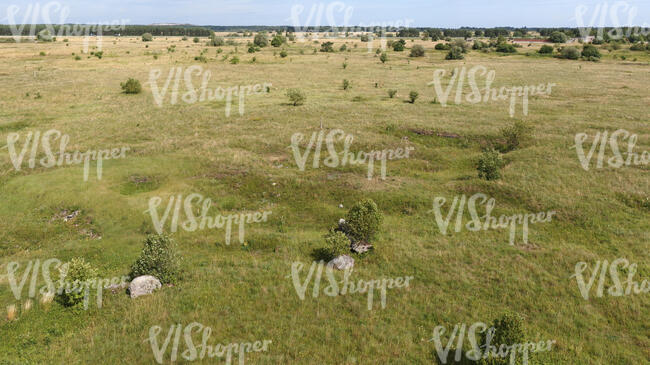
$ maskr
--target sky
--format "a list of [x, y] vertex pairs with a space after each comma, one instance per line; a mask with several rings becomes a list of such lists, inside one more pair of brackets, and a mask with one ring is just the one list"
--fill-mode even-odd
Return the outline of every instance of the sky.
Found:
[[397, 25], [416, 27], [458, 28], [462, 26], [485, 27], [509, 26], [518, 27], [579, 27], [581, 22], [586, 26], [618, 26], [633, 25], [650, 27], [650, 0], [608, 1], [568, 0], [446, 0], [372, 0], [316, 1], [244, 0], [60, 0], [54, 1], [0, 0], [0, 24], [61, 23], [95, 23], [130, 24], [174, 23], [204, 25], [320, 25], [324, 26]]

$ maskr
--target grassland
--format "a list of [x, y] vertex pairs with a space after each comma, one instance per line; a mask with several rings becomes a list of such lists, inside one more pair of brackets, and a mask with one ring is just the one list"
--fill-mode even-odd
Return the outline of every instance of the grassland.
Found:
[[[537, 359], [544, 364], [645, 364], [650, 357], [650, 301], [647, 295], [583, 299], [572, 276], [576, 262], [626, 258], [639, 264], [640, 278], [650, 278], [649, 165], [583, 170], [572, 146], [575, 134], [623, 128], [639, 135], [637, 151], [650, 150], [650, 57], [647, 52], [607, 51], [599, 63], [523, 55], [535, 49], [526, 47], [510, 57], [471, 51], [463, 61], [444, 61], [444, 51], [434, 51], [432, 42], [415, 41], [428, 49], [424, 58], [408, 58], [408, 52], [390, 52], [385, 65], [359, 41], [347, 41], [350, 52], [337, 52], [343, 40], [336, 40], [336, 53], [312, 52], [320, 46], [311, 42], [288, 44], [286, 58], [278, 57], [279, 49], [270, 47], [249, 55], [244, 44], [238, 46], [239, 65], [221, 59], [236, 47], [211, 47], [171, 37], [144, 43], [137, 38], [104, 39], [102, 59], [81, 53], [83, 39], [70, 37], [69, 42], [0, 44], [0, 147], [5, 147], [7, 134], [40, 131], [57, 129], [70, 136], [69, 151], [130, 146], [127, 158], [104, 162], [103, 179], [83, 181], [82, 166], [14, 170], [6, 149], [0, 149], [0, 272], [5, 275], [7, 262], [83, 257], [108, 277], [127, 274], [153, 224], [145, 212], [150, 197], [199, 193], [215, 201], [214, 211], [273, 210], [269, 223], [249, 226], [245, 246], [224, 244], [223, 229], [173, 233], [183, 255], [183, 277], [179, 284], [133, 301], [127, 295], [106, 295], [103, 307], [77, 313], [56, 305], [36, 305], [13, 321], [0, 319], [0, 364], [152, 363], [154, 358], [147, 340], [150, 326], [197, 322], [213, 328], [212, 343], [273, 340], [270, 351], [246, 355], [250, 364], [422, 364], [435, 362], [435, 349], [429, 339], [435, 326], [490, 321], [508, 310], [523, 315], [530, 340], [556, 339], [557, 347]], [[367, 311], [365, 295], [298, 299], [289, 275], [292, 262], [315, 261], [327, 229], [361, 198], [373, 198], [386, 216], [374, 253], [357, 259], [354, 276], [366, 279], [414, 275], [409, 289], [389, 291], [386, 308]], [[508, 246], [505, 231], [440, 233], [430, 210], [433, 199], [480, 192], [497, 199], [496, 214], [557, 210], [553, 223], [533, 226], [527, 245]], [[292, 134], [319, 132], [322, 125], [325, 130], [339, 128], [355, 136], [354, 151], [415, 146], [410, 159], [388, 162], [388, 178], [367, 180], [364, 167], [297, 169], [290, 147]], [[531, 98], [528, 116], [509, 117], [507, 101], [443, 106], [432, 102], [436, 96], [430, 83], [434, 70], [478, 65], [497, 71], [494, 87], [557, 83], [551, 95]], [[212, 72], [210, 87], [273, 83], [269, 94], [247, 97], [244, 115], [224, 116], [224, 101], [156, 105], [147, 82], [150, 69], [167, 70], [197, 64]], [[475, 166], [482, 147], [518, 118], [535, 126], [533, 144], [506, 154], [502, 180], [491, 182], [478, 179]], [[0, 277], [0, 305], [20, 305], [26, 300], [15, 301], [6, 277]], [[120, 83], [132, 77], [144, 82], [141, 95], [121, 94]], [[284, 94], [288, 88], [300, 88], [308, 95], [305, 105], [292, 107]], [[80, 227], [55, 219], [63, 210], [81, 210]], [[448, 132], [464, 137], [455, 139], [413, 131]], [[412, 89], [421, 93], [416, 104], [404, 102]], [[81, 228], [93, 229], [102, 239], [91, 239]], [[206, 47], [206, 64], [193, 60]], [[353, 88], [344, 92], [341, 80], [350, 79]], [[398, 89], [397, 98], [388, 99], [387, 89]]]

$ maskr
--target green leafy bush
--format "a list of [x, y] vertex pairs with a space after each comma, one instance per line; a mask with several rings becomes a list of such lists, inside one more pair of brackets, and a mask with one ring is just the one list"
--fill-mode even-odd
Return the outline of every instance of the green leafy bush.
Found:
[[302, 90], [293, 88], [294, 89], [291, 89], [287, 90], [286, 94], [290, 101], [294, 106], [296, 106], [304, 104], [306, 97], [305, 93]]
[[230, 61], [231, 64], [239, 64], [240, 62], [240, 60], [238, 56], [236, 55], [232, 57]]
[[493, 149], [485, 151], [479, 159], [477, 169], [479, 173], [479, 178], [490, 180], [495, 180], [501, 178], [500, 170], [504, 165], [504, 163], [500, 153]]
[[97, 270], [93, 268], [91, 264], [87, 263], [83, 258], [73, 258], [72, 260], [63, 265], [59, 269], [59, 281], [64, 283], [64, 290], [57, 291], [57, 301], [67, 307], [77, 306], [83, 302], [85, 293], [84, 292], [85, 287], [90, 285], [89, 280], [96, 279], [97, 275]]
[[425, 50], [423, 46], [420, 45], [416, 45], [411, 48], [410, 57], [424, 57], [425, 55]]
[[144, 275], [150, 275], [156, 277], [162, 284], [170, 283], [174, 283], [179, 279], [180, 273], [180, 257], [177, 251], [177, 247], [173, 239], [165, 235], [151, 235], [146, 238], [140, 256], [131, 267], [130, 277], [133, 278]]
[[210, 39], [207, 44], [209, 46], [215, 46], [220, 47], [225, 45], [225, 41], [224, 38], [220, 37], [217, 37], [213, 32], [212, 35]]
[[52, 35], [48, 29], [44, 29], [37, 33], [37, 40], [43, 42], [52, 42], [54, 39]]
[[585, 44], [583, 47], [582, 53], [582, 57], [589, 59], [593, 58], [600, 59], [602, 55], [601, 54], [598, 49], [594, 46], [589, 44]]
[[516, 53], [517, 51], [513, 44], [503, 42], [496, 45], [496, 51], [502, 53]]
[[254, 43], [254, 45], [262, 48], [268, 46], [268, 40], [265, 33], [259, 33], [255, 35], [253, 43]]
[[390, 89], [392, 90], [388, 90], [388, 94], [391, 99], [395, 97], [397, 93], [397, 90], [396, 90]]
[[447, 43], [438, 43], [433, 47], [437, 50], [451, 50], [451, 45]]
[[197, 37], [194, 37], [193, 40], [194, 43], [199, 43], [200, 41], [201, 40]]
[[320, 52], [328, 52], [326, 53], [334, 52], [333, 43], [334, 42], [325, 42], [321, 44], [321, 47]]
[[370, 242], [376, 235], [383, 221], [383, 217], [376, 204], [372, 199], [365, 199], [355, 204], [346, 215], [345, 222], [342, 226], [343, 233], [345, 233], [352, 243], [362, 242], [360, 241]]
[[278, 34], [274, 36], [271, 42], [271, 45], [274, 47], [278, 47], [282, 46], [282, 44], [286, 43], [286, 39], [281, 35]]
[[554, 50], [553, 46], [549, 45], [543, 45], [538, 52], [538, 53], [543, 54], [552, 54]]
[[142, 41], [144, 42], [148, 42], [153, 41], [153, 37], [151, 33], [144, 33], [142, 36]]
[[448, 54], [446, 55], [445, 59], [448, 60], [459, 60], [464, 59], [464, 56], [461, 48], [459, 47], [452, 47]]
[[129, 78], [125, 83], [121, 83], [121, 87], [124, 93], [129, 94], [137, 94], [141, 92], [142, 88], [140, 83], [137, 79]]
[[643, 51], [647, 49], [646, 45], [642, 42], [636, 42], [638, 43], [634, 43], [630, 48], [630, 50], [635, 51]]
[[383, 63], [387, 62], [388, 58], [388, 56], [386, 52], [385, 52], [381, 53], [381, 54], [379, 58], [382, 63]]
[[288, 55], [287, 51], [283, 49], [280, 53], [280, 57], [283, 58], [287, 57]]
[[565, 47], [561, 50], [560, 55], [560, 57], [566, 59], [576, 60], [580, 58], [581, 54], [579, 50], [574, 47]]
[[343, 90], [347, 90], [351, 88], [351, 84], [349, 80], [345, 79], [344, 79], [342, 84]]
[[406, 42], [402, 39], [401, 39], [398, 41], [393, 43], [393, 50], [397, 52], [401, 52], [404, 51]]
[[[523, 320], [518, 314], [504, 314], [501, 318], [495, 319], [491, 326], [493, 332], [486, 331], [482, 333], [479, 342], [479, 346], [486, 347], [488, 336], [493, 336], [489, 342], [490, 347], [494, 346], [498, 350], [502, 345], [511, 346], [515, 344], [522, 344], [526, 342], [523, 327]], [[490, 353], [486, 358], [482, 358], [478, 364], [481, 365], [507, 365], [512, 364], [509, 357], [492, 356]], [[521, 356], [515, 358], [515, 364], [519, 365], [523, 363]]]
[[409, 102], [413, 105], [419, 96], [419, 93], [416, 91], [411, 91], [409, 94]]
[[516, 121], [512, 126], [502, 129], [501, 132], [505, 140], [505, 145], [502, 147], [501, 152], [509, 152], [514, 150], [532, 139], [531, 135], [533, 129], [531, 125], [522, 121]]
[[556, 31], [550, 35], [549, 40], [554, 43], [564, 43], [566, 42], [568, 38], [566, 34], [562, 32]]
[[325, 239], [327, 249], [333, 259], [342, 255], [349, 254], [351, 250], [351, 241], [342, 231], [331, 230], [326, 234]]
[[339, 51], [342, 52], [346, 51], [347, 49], [347, 45], [344, 44], [340, 47]]

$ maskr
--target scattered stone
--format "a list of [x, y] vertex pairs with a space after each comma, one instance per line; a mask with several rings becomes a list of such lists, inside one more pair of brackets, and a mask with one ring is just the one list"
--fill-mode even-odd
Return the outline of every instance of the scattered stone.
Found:
[[149, 275], [137, 277], [133, 279], [129, 285], [129, 293], [131, 298], [136, 298], [140, 296], [152, 294], [155, 290], [160, 289], [162, 285], [158, 279], [154, 277]]
[[358, 242], [360, 243], [353, 244], [351, 248], [353, 249], [351, 250], [359, 254], [364, 253], [370, 250], [371, 249], [373, 249], [373, 246], [371, 244], [364, 242]]
[[339, 208], [342, 208], [340, 209], [344, 208], [343, 204], [339, 204]]
[[80, 211], [78, 209], [70, 214], [65, 216], [64, 218], [64, 222], [67, 222], [73, 219], [78, 215], [79, 215]]
[[340, 270], [344, 270], [353, 268], [354, 264], [354, 259], [351, 257], [347, 255], [342, 255], [330, 261], [329, 265], [333, 266], [336, 269]]

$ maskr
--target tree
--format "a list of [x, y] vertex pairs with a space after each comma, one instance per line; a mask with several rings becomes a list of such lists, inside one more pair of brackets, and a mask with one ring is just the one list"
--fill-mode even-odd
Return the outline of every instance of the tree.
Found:
[[564, 43], [566, 42], [568, 38], [565, 33], [557, 31], [554, 32], [550, 34], [549, 40], [554, 43]]
[[383, 52], [380, 57], [380, 61], [383, 63], [385, 63], [388, 59], [387, 53], [385, 52]]
[[261, 32], [261, 33], [256, 34], [254, 38], [254, 45], [258, 46], [259, 47], [264, 47], [268, 46], [268, 40], [266, 36], [266, 34]]
[[334, 42], [325, 42], [321, 44], [321, 47], [320, 52], [334, 52], [333, 43]]
[[421, 57], [425, 56], [425, 50], [423, 46], [419, 45], [414, 45], [416, 46], [413, 46], [410, 53], [410, 57]]
[[306, 96], [302, 90], [293, 88], [295, 89], [289, 89], [286, 94], [290, 101], [293, 105], [294, 106], [302, 105], [306, 99]]
[[548, 45], [543, 45], [538, 52], [538, 53], [543, 54], [552, 54], [554, 50], [554, 49], [552, 46]]
[[399, 52], [404, 51], [405, 46], [406, 42], [402, 39], [400, 39], [400, 40], [394, 43], [393, 44], [393, 50]]
[[447, 55], [445, 59], [448, 60], [459, 60], [464, 58], [464, 56], [461, 48], [459, 47], [453, 46]]
[[601, 54], [598, 49], [594, 46], [589, 44], [586, 44], [583, 46], [582, 57], [590, 59], [594, 58], [597, 59], [601, 58]]
[[286, 40], [282, 35], [278, 34], [275, 36], [274, 36], [271, 42], [271, 45], [274, 47], [279, 47], [286, 42]]

